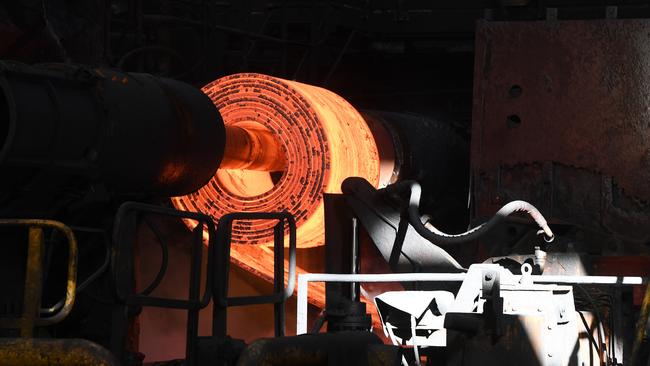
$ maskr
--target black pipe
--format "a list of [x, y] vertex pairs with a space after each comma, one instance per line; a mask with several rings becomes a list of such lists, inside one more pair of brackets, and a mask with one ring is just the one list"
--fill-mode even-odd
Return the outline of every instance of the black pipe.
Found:
[[58, 64], [31, 66], [9, 62], [0, 62], [0, 171], [3, 178], [0, 182], [0, 203], [5, 204], [8, 199], [26, 205], [48, 207], [53, 196], [87, 194], [91, 185], [96, 192], [101, 185], [111, 194], [167, 196], [187, 194], [200, 188], [213, 176], [221, 160], [225, 141], [224, 125], [218, 110], [201, 91], [185, 83], [146, 74], [129, 73]]
[[457, 234], [448, 234], [441, 231], [431, 225], [428, 227], [423, 224], [419, 209], [419, 205], [421, 194], [421, 187], [416, 181], [402, 181], [385, 188], [383, 191], [389, 194], [394, 193], [409, 192], [409, 197], [408, 212], [409, 222], [421, 236], [435, 244], [440, 245], [450, 245], [467, 243], [477, 239], [491, 230], [500, 223], [508, 216], [516, 212], [523, 212], [529, 215], [540, 228], [540, 233], [544, 235], [546, 241], [550, 242], [554, 239], [554, 235], [542, 214], [532, 205], [524, 201], [513, 201], [505, 205], [488, 221], [463, 233]]
[[369, 126], [377, 143], [381, 162], [381, 173], [379, 189], [389, 184], [405, 180], [416, 180], [422, 185], [423, 189], [420, 205], [422, 212], [431, 215], [444, 230], [458, 231], [467, 227], [469, 215], [467, 200], [469, 189], [469, 145], [460, 132], [454, 129], [454, 122], [440, 113], [432, 112], [426, 116], [415, 114], [368, 110], [362, 110], [362, 116]]

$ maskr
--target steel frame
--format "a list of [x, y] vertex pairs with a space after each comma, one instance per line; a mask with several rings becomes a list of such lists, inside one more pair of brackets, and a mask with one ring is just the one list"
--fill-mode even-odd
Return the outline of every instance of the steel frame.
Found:
[[[307, 309], [308, 287], [309, 282], [357, 282], [361, 283], [366, 282], [463, 282], [468, 275], [465, 273], [406, 273], [384, 274], [342, 274], [311, 273], [298, 275], [298, 280], [296, 334], [307, 334]], [[555, 276], [531, 275], [529, 276], [533, 283], [579, 284], [614, 285], [643, 285], [648, 283], [648, 278], [644, 277], [622, 276]], [[517, 281], [521, 281], [522, 275], [513, 275]]]

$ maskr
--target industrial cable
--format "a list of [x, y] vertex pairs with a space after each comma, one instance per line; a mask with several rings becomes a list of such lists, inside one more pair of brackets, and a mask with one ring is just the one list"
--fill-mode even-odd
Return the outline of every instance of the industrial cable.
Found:
[[598, 322], [597, 330], [599, 346], [597, 350], [599, 355], [601, 366], [603, 363], [603, 354], [604, 356], [605, 365], [609, 366], [609, 359], [607, 356], [607, 350], [605, 346], [604, 339], [605, 339], [602, 319], [600, 309], [593, 298], [589, 293], [583, 286], [579, 284], [575, 284], [576, 288], [580, 289], [590, 303]]
[[601, 363], [602, 365], [602, 353], [600, 352], [600, 348], [598, 344], [594, 338], [592, 333], [589, 327], [589, 325], [586, 319], [582, 313], [582, 311], [576, 310], [576, 312], [580, 317], [584, 327], [586, 331], [587, 337], [593, 346], [596, 350], [598, 352]]
[[448, 234], [441, 231], [431, 225], [428, 229], [422, 222], [419, 210], [419, 205], [421, 194], [421, 186], [416, 181], [403, 181], [395, 184], [384, 189], [385, 193], [394, 193], [403, 192], [408, 189], [410, 192], [408, 208], [408, 214], [410, 223], [420, 235], [433, 243], [440, 245], [450, 245], [466, 243], [477, 239], [491, 230], [500, 223], [508, 216], [517, 212], [523, 212], [529, 215], [537, 224], [541, 229], [539, 233], [543, 233], [547, 242], [551, 242], [555, 237], [544, 217], [534, 206], [527, 202], [523, 201], [513, 201], [505, 205], [488, 221], [463, 233], [457, 234]]
[[[576, 308], [585, 308], [592, 309], [597, 308], [599, 313], [602, 314], [608, 313], [603, 308], [608, 308], [610, 314], [614, 310], [613, 299], [611, 294], [605, 292], [593, 291], [596, 289], [591, 289], [591, 296], [593, 301], [578, 297], [575, 298], [575, 304]], [[609, 324], [609, 336], [607, 342], [607, 348], [609, 351], [609, 362], [615, 364], [616, 364], [616, 350], [615, 339], [616, 334], [614, 333], [616, 328], [615, 320], [615, 316], [608, 316]]]

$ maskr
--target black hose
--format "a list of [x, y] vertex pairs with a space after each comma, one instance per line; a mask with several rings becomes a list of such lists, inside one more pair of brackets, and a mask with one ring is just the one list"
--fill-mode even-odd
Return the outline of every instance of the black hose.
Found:
[[143, 296], [147, 296], [155, 289], [156, 289], [163, 279], [167, 270], [168, 264], [168, 245], [164, 239], [162, 234], [154, 224], [150, 220], [145, 217], [144, 221], [147, 226], [155, 236], [160, 246], [162, 254], [161, 265], [157, 274], [153, 281], [142, 291], [137, 295]]
[[416, 181], [402, 181], [386, 188], [384, 191], [389, 193], [398, 192], [403, 192], [409, 189], [410, 191], [408, 211], [409, 222], [421, 236], [435, 244], [440, 245], [450, 245], [466, 243], [475, 240], [488, 232], [500, 223], [508, 216], [516, 212], [526, 212], [537, 223], [548, 242], [553, 241], [554, 235], [542, 214], [532, 205], [524, 201], [512, 201], [504, 206], [488, 221], [463, 233], [457, 234], [448, 234], [441, 231], [431, 225], [428, 229], [422, 222], [419, 210], [419, 204], [421, 196], [421, 187]]
[[[577, 311], [575, 312], [579, 315], [585, 329], [586, 334], [593, 347], [595, 348], [598, 353], [598, 354], [600, 361], [601, 366], [603, 362], [603, 356], [601, 351], [601, 347], [599, 347], [598, 342], [594, 339], [591, 328], [590, 328], [588, 323], [586, 319], [582, 313], [582, 311], [575, 310]], [[598, 334], [600, 340], [600, 328], [598, 328]]]

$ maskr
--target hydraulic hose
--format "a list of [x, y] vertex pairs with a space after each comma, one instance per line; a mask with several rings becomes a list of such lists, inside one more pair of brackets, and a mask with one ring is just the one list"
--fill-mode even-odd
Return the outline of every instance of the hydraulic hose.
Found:
[[384, 191], [388, 193], [397, 193], [410, 191], [408, 210], [408, 214], [409, 222], [420, 235], [433, 243], [437, 245], [452, 245], [466, 243], [475, 240], [488, 232], [503, 221], [508, 216], [517, 212], [523, 212], [529, 215], [536, 223], [540, 228], [547, 242], [552, 242], [554, 235], [544, 217], [534, 206], [527, 202], [518, 200], [510, 202], [502, 207], [490, 220], [463, 233], [457, 234], [448, 234], [441, 231], [431, 225], [428, 227], [423, 224], [419, 210], [419, 206], [421, 195], [421, 187], [416, 181], [402, 181], [388, 187]]

